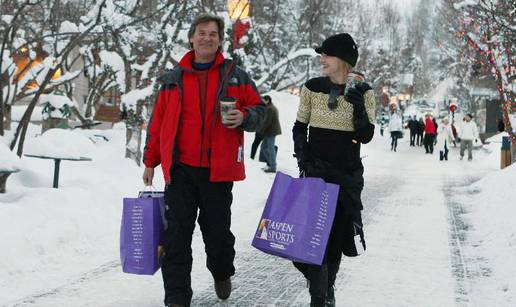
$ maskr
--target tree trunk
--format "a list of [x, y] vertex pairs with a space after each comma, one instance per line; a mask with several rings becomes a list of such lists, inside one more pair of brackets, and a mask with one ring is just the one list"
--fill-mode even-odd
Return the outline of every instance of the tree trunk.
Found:
[[511, 160], [512, 164], [516, 164], [516, 140], [512, 140], [511, 145]]
[[[2, 120], [3, 120], [3, 129], [6, 130], [11, 130], [11, 110], [11, 105], [7, 104], [5, 105], [4, 106], [4, 112]], [[0, 135], [2, 134], [1, 132]]]
[[141, 144], [141, 140], [142, 130], [141, 126], [126, 125], [126, 152], [125, 157], [134, 160], [139, 167], [142, 159]]
[[0, 193], [6, 193], [6, 184], [7, 178], [8, 178], [10, 174], [8, 173], [9, 174], [4, 174], [0, 175]]

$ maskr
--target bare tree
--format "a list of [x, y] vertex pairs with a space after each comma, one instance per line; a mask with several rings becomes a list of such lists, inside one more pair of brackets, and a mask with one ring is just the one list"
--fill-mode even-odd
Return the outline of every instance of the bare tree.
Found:
[[463, 41], [456, 52], [462, 57], [465, 52], [472, 52], [475, 59], [481, 61], [481, 65], [487, 66], [494, 76], [502, 108], [505, 127], [510, 136], [512, 143], [512, 160], [516, 162], [516, 135], [511, 125], [510, 119], [516, 112], [516, 93], [512, 85], [516, 78], [516, 52], [514, 46], [516, 39], [516, 21], [514, 17], [514, 2], [509, 0], [492, 1], [482, 0], [475, 3], [452, 0], [443, 0], [444, 12], [454, 16], [454, 20], [445, 24], [447, 30]]

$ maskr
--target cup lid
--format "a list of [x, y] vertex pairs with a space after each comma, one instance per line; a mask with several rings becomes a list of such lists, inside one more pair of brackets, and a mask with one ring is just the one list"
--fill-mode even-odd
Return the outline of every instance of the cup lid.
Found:
[[219, 100], [221, 101], [228, 102], [236, 102], [236, 99], [232, 97], [223, 97]]

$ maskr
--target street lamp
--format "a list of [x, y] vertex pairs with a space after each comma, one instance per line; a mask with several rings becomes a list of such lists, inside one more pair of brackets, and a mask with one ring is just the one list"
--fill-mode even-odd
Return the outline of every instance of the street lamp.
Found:
[[452, 126], [454, 123], [454, 114], [457, 108], [457, 102], [454, 100], [450, 102], [450, 104], [449, 108], [452, 114]]
[[233, 40], [233, 49], [244, 47], [242, 43], [240, 43], [240, 39], [244, 37], [247, 33], [251, 26], [251, 19], [250, 0], [228, 0], [228, 6], [229, 16], [233, 23], [233, 31], [234, 35]]
[[239, 19], [244, 19], [249, 17], [250, 15], [250, 4], [249, 0], [228, 0], [228, 4], [229, 16], [233, 21], [235, 21]]

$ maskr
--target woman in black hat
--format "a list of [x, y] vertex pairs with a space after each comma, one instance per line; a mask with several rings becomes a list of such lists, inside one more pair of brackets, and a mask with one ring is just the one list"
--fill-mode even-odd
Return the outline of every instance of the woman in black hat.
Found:
[[323, 77], [314, 78], [307, 81], [303, 87], [296, 121], [293, 128], [294, 148], [301, 176], [319, 177], [328, 182], [339, 184], [340, 189], [336, 213], [322, 266], [311, 265], [294, 262], [295, 267], [300, 270], [309, 281], [309, 290], [311, 297], [311, 306], [335, 306], [334, 285], [342, 256], [356, 256], [365, 250], [365, 244], [362, 226], [361, 213], [362, 208], [361, 193], [364, 184], [363, 177], [363, 167], [360, 156], [360, 146], [370, 141], [375, 133], [373, 124], [375, 104], [373, 91], [367, 83], [361, 82], [346, 89], [347, 79], [358, 59], [358, 49], [353, 39], [347, 32], [328, 37], [315, 51], [321, 55], [320, 61]]

